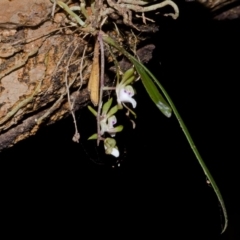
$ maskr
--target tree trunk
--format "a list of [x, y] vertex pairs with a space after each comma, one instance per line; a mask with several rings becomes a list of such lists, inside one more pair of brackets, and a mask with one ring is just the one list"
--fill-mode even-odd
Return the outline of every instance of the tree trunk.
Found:
[[[23, 0], [19, 1], [1, 0], [0, 17], [0, 150], [7, 148], [28, 137], [35, 134], [42, 125], [51, 124], [65, 117], [86, 105], [89, 101], [89, 97], [86, 85], [91, 72], [92, 54], [93, 46], [84, 40], [84, 35], [80, 35], [69, 29], [62, 27], [67, 18], [65, 13], [56, 13], [53, 20], [51, 16], [53, 3], [49, 0]], [[238, 6], [240, 1], [234, 0], [228, 1], [224, 0], [218, 1], [213, 1], [197, 0], [213, 11], [218, 11], [217, 18], [222, 19], [232, 16], [238, 16], [240, 11]], [[153, 46], [138, 51], [139, 58], [146, 63], [151, 57]], [[155, 30], [148, 25], [144, 27], [150, 31]]]
[[[87, 57], [82, 61], [83, 50], [87, 43], [79, 36], [72, 34], [62, 34], [57, 22], [53, 22], [50, 16], [52, 4], [49, 0], [21, 1], [2, 1], [1, 2], [0, 24], [1, 28], [0, 33], [1, 38], [0, 47], [0, 150], [8, 147], [30, 136], [35, 134], [41, 125], [53, 123], [68, 115], [70, 107], [67, 98], [66, 84], [68, 84], [71, 93], [70, 96], [72, 102], [74, 101], [73, 112], [85, 105], [89, 99], [85, 86], [91, 70], [91, 58]], [[80, 91], [77, 90], [83, 85]], [[59, 14], [58, 18], [63, 17]]]

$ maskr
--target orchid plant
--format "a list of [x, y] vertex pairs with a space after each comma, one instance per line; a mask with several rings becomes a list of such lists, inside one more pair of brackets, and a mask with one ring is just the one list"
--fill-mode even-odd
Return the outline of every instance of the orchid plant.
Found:
[[[122, 131], [123, 127], [122, 125], [115, 127], [114, 126], [117, 122], [116, 116], [114, 115], [118, 110], [118, 106], [116, 105], [110, 109], [112, 102], [113, 99], [111, 97], [103, 106], [101, 115], [100, 116], [100, 134], [101, 136], [105, 134], [103, 133], [108, 133], [113, 137], [114, 137], [116, 133]], [[88, 106], [88, 109], [92, 112], [95, 117], [97, 117], [97, 112], [90, 106]], [[95, 139], [97, 138], [97, 134], [95, 134], [88, 138], [91, 139]]]
[[[175, 115], [182, 129], [184, 134], [208, 180], [212, 186], [222, 208], [225, 222], [222, 232], [226, 230], [228, 223], [228, 217], [225, 205], [220, 191], [215, 181], [198, 151], [188, 130], [174, 104], [170, 97], [162, 85], [148, 69], [144, 65], [121, 46], [107, 34], [102, 32], [101, 28], [110, 14], [116, 14], [123, 17], [123, 23], [138, 30], [138, 29], [132, 22], [132, 12], [141, 12], [143, 21], [145, 21], [144, 12], [157, 10], [168, 5], [173, 8], [174, 13], [164, 14], [166, 16], [170, 16], [174, 19], [178, 18], [179, 12], [177, 5], [171, 0], [166, 0], [159, 3], [151, 2], [143, 0], [123, 0], [119, 1], [107, 0], [89, 1], [90, 5], [87, 10], [85, 0], [80, 0], [80, 7], [74, 6], [70, 7], [62, 1], [55, 0], [51, 0], [54, 4], [53, 10], [56, 4], [65, 10], [75, 21], [74, 25], [79, 25], [82, 31], [93, 36], [98, 36], [97, 40], [95, 57], [93, 63], [92, 73], [91, 76], [95, 83], [90, 85], [91, 89], [95, 86], [92, 96], [97, 97], [92, 101], [95, 106], [98, 105], [98, 111], [94, 110], [91, 106], [88, 106], [89, 109], [97, 119], [97, 125], [98, 129], [97, 133], [93, 134], [89, 139], [97, 139], [97, 142], [103, 141], [106, 154], [110, 154], [116, 157], [120, 155], [115, 138], [116, 133], [121, 132], [124, 126], [121, 125], [114, 127], [117, 122], [116, 114], [119, 109], [127, 108], [134, 116], [134, 112], [124, 103], [130, 103], [134, 109], [137, 104], [134, 98], [134, 91], [132, 84], [139, 76], [150, 98], [160, 111], [167, 117], [171, 117], [172, 113]], [[128, 59], [132, 63], [134, 67], [126, 71], [123, 75], [121, 81], [117, 83], [114, 89], [116, 94], [116, 99], [117, 105], [111, 107], [113, 99], [111, 97], [104, 105], [102, 102], [102, 92], [105, 90], [103, 85], [104, 75], [104, 44], [114, 48]], [[98, 45], [101, 45], [101, 67], [99, 72]], [[80, 17], [73, 12], [78, 10]], [[111, 135], [109, 137], [104, 138], [105, 134]], [[98, 100], [98, 92], [100, 92], [100, 96]], [[100, 81], [100, 89], [98, 87]], [[98, 77], [101, 74], [100, 80]]]

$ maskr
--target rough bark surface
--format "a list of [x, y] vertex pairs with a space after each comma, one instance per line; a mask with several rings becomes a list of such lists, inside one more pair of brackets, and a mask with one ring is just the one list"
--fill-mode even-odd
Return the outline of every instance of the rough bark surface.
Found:
[[[50, 0], [1, 0], [0, 15], [0, 150], [7, 148], [28, 137], [35, 134], [42, 125], [51, 124], [70, 114], [70, 108], [67, 100], [66, 85], [66, 80], [70, 87], [71, 99], [75, 99], [74, 111], [84, 106], [89, 102], [89, 98], [86, 86], [91, 70], [92, 55], [91, 55], [93, 47], [78, 34], [76, 34], [70, 30], [64, 31], [60, 28], [65, 20], [66, 15], [62, 13], [55, 14], [54, 22], [51, 16], [52, 8], [52, 4]], [[240, 13], [239, 0], [227, 0], [213, 1], [199, 0], [197, 0], [215, 13], [217, 19], [235, 18], [239, 17]], [[143, 62], [147, 62], [151, 57], [154, 46], [148, 46], [138, 52], [138, 56]], [[86, 54], [81, 68], [81, 60], [85, 46], [87, 46]], [[126, 65], [130, 66], [129, 63], [123, 61], [122, 66]]]
[[[54, 22], [50, 19], [50, 14], [52, 7], [52, 3], [48, 0], [34, 1], [4, 1], [0, 11], [7, 10], [5, 14], [1, 12], [0, 24], [1, 28], [0, 33], [1, 38], [0, 47], [0, 150], [8, 147], [36, 133], [39, 128], [42, 124], [54, 123], [69, 113], [69, 107], [66, 98], [66, 78], [71, 87], [71, 97], [75, 99], [75, 110], [81, 107], [88, 99], [87, 91], [83, 88], [81, 92], [76, 91], [79, 86], [84, 84], [89, 76], [91, 64], [90, 59], [85, 58], [83, 65], [83, 69], [80, 69], [80, 59], [85, 45], [87, 44], [78, 36], [73, 34], [67, 35], [55, 30], [59, 28], [58, 23]], [[82, 71], [83, 77], [80, 82], [79, 72]]]
[[201, 4], [205, 7], [211, 12], [216, 20], [229, 20], [236, 19], [240, 17], [240, 1], [238, 0], [185, 0], [191, 2], [193, 1], [197, 2]]

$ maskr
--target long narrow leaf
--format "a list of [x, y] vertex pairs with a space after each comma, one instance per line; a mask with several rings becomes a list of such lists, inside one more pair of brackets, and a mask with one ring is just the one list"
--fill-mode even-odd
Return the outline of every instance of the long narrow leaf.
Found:
[[88, 108], [92, 113], [96, 118], [97, 116], [97, 112], [90, 106], [88, 106]]
[[[226, 230], [226, 229], [228, 225], [228, 217], [224, 201], [220, 191], [215, 181], [198, 151], [188, 130], [181, 117], [174, 104], [167, 92], [154, 76], [147, 68], [131, 55], [124, 49], [118, 45], [115, 41], [108, 36], [104, 34], [103, 39], [105, 42], [119, 50], [122, 53], [134, 64], [136, 69], [141, 77], [143, 77], [143, 84], [148, 84], [149, 86], [144, 88], [149, 90], [152, 86], [152, 84], [150, 83], [146, 83], [149, 79], [154, 81], [160, 89], [167, 100], [175, 115], [184, 133], [186, 138], [200, 165], [212, 186], [214, 190], [222, 208], [225, 221], [224, 228], [223, 226], [222, 233]], [[155, 92], [150, 90], [152, 95]], [[155, 99], [154, 102], [156, 101]]]

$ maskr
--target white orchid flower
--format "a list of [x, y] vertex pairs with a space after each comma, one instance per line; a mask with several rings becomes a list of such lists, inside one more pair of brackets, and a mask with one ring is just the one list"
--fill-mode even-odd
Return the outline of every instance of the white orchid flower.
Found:
[[[100, 133], [101, 137], [105, 133], [107, 132], [108, 133], [113, 137], [114, 137], [116, 133], [122, 131], [123, 127], [122, 125], [115, 127], [113, 126], [117, 123], [117, 119], [115, 115], [114, 115], [119, 109], [117, 105], [111, 108], [112, 100], [112, 98], [111, 98], [103, 105], [101, 114], [99, 119], [101, 120], [99, 121], [100, 127]], [[90, 106], [88, 106], [89, 110], [93, 113], [93, 115], [97, 117], [97, 112]], [[88, 138], [90, 139], [97, 139], [97, 134], [93, 134], [93, 135]]]
[[118, 147], [116, 145], [116, 140], [112, 138], [107, 138], [104, 140], [104, 144], [105, 152], [106, 154], [110, 154], [114, 156], [115, 157], [119, 157], [120, 154], [119, 153]]
[[102, 135], [106, 132], [108, 132], [113, 138], [115, 135], [115, 134], [119, 129], [114, 127], [114, 124], [118, 123], [117, 122], [116, 116], [114, 115], [108, 118], [106, 117], [101, 120], [100, 123], [101, 130], [100, 133]]
[[116, 87], [117, 101], [120, 106], [121, 106], [123, 102], [126, 103], [128, 102], [131, 103], [133, 108], [135, 108], [137, 104], [135, 100], [135, 99], [131, 98], [134, 96], [134, 90], [132, 86], [130, 85], [125, 86], [121, 84], [118, 84], [120, 85]]
[[122, 77], [121, 82], [117, 83], [116, 89], [117, 101], [120, 108], [122, 108], [122, 103], [131, 103], [133, 108], [135, 108], [137, 104], [135, 100], [135, 99], [131, 98], [134, 96], [134, 90], [132, 86], [130, 84], [136, 79], [135, 72], [134, 68], [130, 68], [124, 73]]
[[117, 122], [117, 119], [115, 115], [114, 115], [108, 118], [108, 131], [113, 138], [115, 135], [115, 131], [113, 130], [115, 130], [114, 126]]

